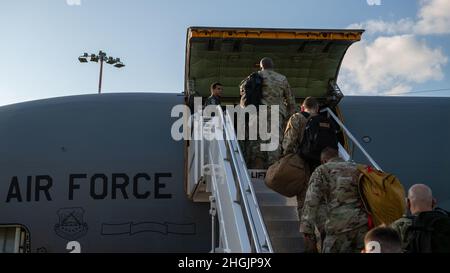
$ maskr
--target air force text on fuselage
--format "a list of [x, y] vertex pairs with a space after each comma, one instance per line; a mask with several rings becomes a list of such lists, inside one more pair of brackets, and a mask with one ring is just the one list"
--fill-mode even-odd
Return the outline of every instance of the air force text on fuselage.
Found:
[[[83, 194], [88, 196], [94, 200], [103, 200], [107, 199], [111, 200], [120, 199], [172, 199], [172, 193], [168, 191], [167, 184], [171, 182], [172, 173], [157, 173], [151, 174], [144, 172], [134, 174], [120, 173], [95, 173], [91, 174], [83, 173], [76, 173], [70, 174], [62, 181], [57, 181], [58, 184], [63, 183], [66, 189], [66, 195], [67, 200], [75, 200]], [[19, 202], [29, 202], [52, 201], [56, 198], [60, 198], [65, 197], [55, 192], [55, 179], [50, 175], [35, 175], [33, 176], [15, 176], [11, 177], [8, 189], [3, 199], [6, 203]]]

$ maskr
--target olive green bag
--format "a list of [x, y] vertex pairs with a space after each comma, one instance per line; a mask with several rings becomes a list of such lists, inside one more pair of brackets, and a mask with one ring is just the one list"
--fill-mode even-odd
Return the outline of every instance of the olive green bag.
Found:
[[287, 197], [291, 197], [295, 196], [301, 192], [307, 186], [310, 174], [308, 164], [296, 153], [291, 153], [293, 154], [288, 154], [283, 157], [270, 166], [266, 172], [265, 183], [269, 188]]

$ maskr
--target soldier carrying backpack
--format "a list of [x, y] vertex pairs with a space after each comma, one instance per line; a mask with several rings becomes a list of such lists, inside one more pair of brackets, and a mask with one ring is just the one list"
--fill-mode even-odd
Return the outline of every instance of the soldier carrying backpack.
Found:
[[408, 229], [406, 235], [408, 242], [406, 248], [406, 252], [413, 253], [450, 253], [450, 213], [440, 208], [437, 208], [432, 211], [422, 212], [415, 216], [411, 216], [412, 224]]
[[308, 119], [304, 131], [303, 138], [300, 144], [299, 151], [300, 156], [308, 162], [312, 171], [314, 169], [320, 165], [320, 154], [324, 148], [329, 147], [338, 150], [337, 130], [336, 127], [329, 117], [325, 115], [319, 114], [314, 116], [310, 116], [306, 111], [301, 113]]
[[450, 253], [450, 216], [448, 212], [442, 209], [434, 208], [436, 203], [433, 198], [431, 189], [427, 186], [422, 184], [416, 184], [409, 189], [408, 194], [407, 204], [412, 216], [405, 216], [392, 223], [392, 227], [398, 231], [402, 241], [402, 247], [405, 252], [414, 253]]
[[[274, 70], [274, 64], [272, 59], [268, 57], [263, 57], [260, 62], [261, 71], [253, 73], [242, 82], [239, 87], [241, 94], [241, 106], [244, 107], [252, 105], [258, 109], [261, 105], [265, 105], [267, 110], [266, 125], [272, 125], [272, 122], [278, 121], [278, 132], [271, 132], [279, 142], [284, 129], [284, 120], [295, 112], [295, 98], [286, 77]], [[261, 151], [261, 143], [268, 144], [270, 140], [263, 140], [258, 136], [258, 140], [250, 140], [245, 144], [247, 152], [244, 153], [247, 167], [255, 169], [265, 169], [279, 159], [280, 155], [280, 145], [277, 145], [275, 149], [271, 151]], [[260, 121], [259, 115], [252, 115], [248, 123], [254, 125]], [[254, 130], [262, 124], [255, 126], [248, 126]], [[278, 113], [272, 114], [272, 110], [278, 109]]]
[[241, 102], [240, 103], [243, 108], [249, 105], [253, 105], [257, 107], [263, 103], [261, 102], [262, 96], [262, 87], [263, 79], [259, 72], [254, 72], [245, 79], [240, 83]]
[[326, 114], [320, 114], [318, 104], [316, 102], [317, 108], [312, 114], [302, 110], [301, 114], [307, 119], [302, 136], [302, 138], [297, 151], [301, 158], [303, 158], [309, 165], [312, 172], [315, 168], [321, 164], [320, 155], [324, 148], [329, 147], [338, 150], [337, 127]]
[[314, 97], [307, 97], [304, 101], [302, 105], [301, 113], [296, 113], [289, 119], [287, 127], [284, 134], [282, 146], [283, 148], [283, 155], [292, 153], [296, 153], [309, 164], [312, 172], [320, 163], [320, 155], [322, 150], [327, 147], [329, 147], [338, 150], [337, 127], [330, 118], [319, 113], [319, 103]]
[[[305, 196], [310, 175], [316, 166], [320, 165], [320, 156], [321, 150], [317, 153], [309, 152], [309, 148], [302, 147], [305, 152], [309, 155], [313, 154], [316, 161], [312, 162], [303, 156], [301, 153], [302, 144], [307, 143], [310, 148], [314, 146], [323, 146], [337, 148], [337, 138], [331, 141], [330, 145], [328, 141], [322, 141], [323, 139], [319, 134], [314, 132], [317, 124], [313, 122], [320, 116], [319, 111], [319, 103], [315, 97], [306, 97], [301, 106], [301, 113], [295, 113], [288, 120], [282, 141], [283, 157], [269, 168], [266, 175], [266, 183], [268, 187], [288, 197], [297, 196], [298, 210], [298, 215], [301, 216]], [[316, 164], [310, 169], [311, 163]], [[304, 136], [309, 133], [309, 136]]]

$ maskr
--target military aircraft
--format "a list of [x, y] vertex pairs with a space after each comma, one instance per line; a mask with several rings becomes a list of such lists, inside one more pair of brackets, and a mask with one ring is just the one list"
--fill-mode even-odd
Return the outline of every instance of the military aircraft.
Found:
[[[203, 133], [209, 122], [186, 111], [186, 104], [191, 96], [209, 97], [209, 85], [216, 80], [224, 85], [223, 105], [236, 105], [239, 101], [238, 83], [256, 69], [255, 65], [263, 57], [272, 57], [277, 71], [287, 76], [299, 104], [307, 95], [319, 98], [324, 109], [329, 109], [346, 127], [341, 132], [341, 153], [349, 159], [376, 165], [398, 176], [406, 188], [417, 182], [430, 184], [441, 207], [450, 209], [450, 189], [446, 172], [450, 167], [450, 147], [444, 142], [450, 138], [448, 123], [450, 99], [415, 97], [343, 97], [336, 83], [341, 63], [348, 48], [361, 39], [362, 30], [270, 29], [191, 27], [187, 30], [185, 88], [183, 93], [119, 93], [72, 96], [26, 102], [0, 107], [0, 252], [266, 252], [301, 252], [302, 247], [294, 201], [263, 187], [264, 170], [248, 170], [229, 124], [230, 116], [221, 111], [217, 117], [223, 123], [208, 133], [223, 135], [224, 139], [191, 138], [194, 134]], [[177, 121], [182, 131], [182, 139], [174, 139], [173, 132], [178, 130]], [[199, 120], [200, 127], [190, 126]], [[174, 111], [174, 106], [181, 106], [180, 111]]]

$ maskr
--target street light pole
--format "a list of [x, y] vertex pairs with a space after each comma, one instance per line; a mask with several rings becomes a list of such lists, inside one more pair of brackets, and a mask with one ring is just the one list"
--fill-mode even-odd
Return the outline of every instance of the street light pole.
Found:
[[100, 51], [99, 56], [100, 54], [100, 59], [99, 57], [100, 63], [100, 71], [99, 80], [98, 93], [101, 94], [102, 77], [103, 67], [103, 58], [101, 54], [102, 54], [102, 51]]
[[82, 63], [87, 63], [89, 58], [91, 62], [96, 62], [100, 61], [100, 71], [99, 76], [98, 93], [101, 94], [102, 81], [103, 67], [103, 62], [105, 62], [108, 64], [114, 65], [117, 68], [121, 68], [125, 66], [120, 60], [120, 58], [115, 58], [111, 56], [107, 57], [106, 53], [102, 51], [99, 51], [98, 55], [85, 53], [77, 59]]

